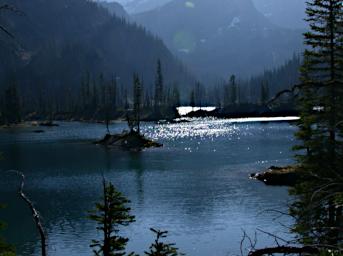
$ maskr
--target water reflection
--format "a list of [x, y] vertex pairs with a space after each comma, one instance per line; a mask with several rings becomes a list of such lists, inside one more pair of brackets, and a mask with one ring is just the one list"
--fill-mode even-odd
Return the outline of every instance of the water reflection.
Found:
[[[91, 144], [90, 141], [101, 137], [106, 129], [101, 125], [95, 124], [61, 123], [61, 127], [47, 129], [46, 133], [38, 135], [26, 130], [0, 132], [0, 151], [4, 152], [6, 160], [1, 163], [1, 169], [10, 169], [17, 168], [25, 172], [27, 177], [27, 193], [34, 199], [43, 215], [49, 234], [49, 251], [51, 255], [91, 255], [89, 241], [99, 235], [95, 231], [94, 223], [86, 219], [87, 211], [93, 208], [101, 193], [101, 180], [103, 175], [114, 183], [132, 202], [132, 209], [137, 221], [123, 232], [132, 238], [128, 249], [141, 253], [147, 249], [153, 238], [149, 231], [150, 226], [170, 230], [172, 240], [188, 255], [195, 255], [199, 256], [212, 255], [215, 247], [217, 255], [238, 254], [242, 228], [253, 234], [257, 227], [282, 235], [282, 228], [276, 223], [272, 223], [270, 214], [258, 214], [268, 208], [284, 210], [289, 199], [286, 188], [270, 188], [247, 179], [249, 173], [271, 165], [288, 164], [292, 162], [292, 154], [289, 150], [294, 143], [293, 134], [296, 128], [286, 123], [233, 123], [228, 120], [199, 119], [189, 123], [162, 125], [144, 124], [142, 129], [145, 134], [162, 142], [166, 147], [135, 153], [113, 149], [109, 150]], [[39, 245], [30, 214], [16, 194], [18, 179], [12, 175], [2, 175], [0, 182], [0, 202], [6, 203], [8, 207], [0, 217], [8, 222], [9, 228], [6, 233], [10, 240], [17, 244], [19, 255], [39, 255]], [[110, 126], [113, 132], [119, 132], [125, 128], [125, 124], [117, 123]], [[259, 240], [262, 245], [271, 241], [262, 236]], [[284, 221], [289, 224], [290, 219]]]

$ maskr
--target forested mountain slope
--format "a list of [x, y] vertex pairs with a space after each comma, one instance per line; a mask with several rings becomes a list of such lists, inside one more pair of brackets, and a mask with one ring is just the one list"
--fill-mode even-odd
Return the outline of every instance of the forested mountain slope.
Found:
[[23, 14], [13, 13], [3, 13], [0, 17], [2, 22], [16, 38], [12, 39], [1, 33], [0, 62], [0, 71], [1, 87], [6, 86], [8, 79], [14, 78], [22, 92], [32, 94], [44, 87], [47, 91], [54, 92], [54, 96], [64, 96], [78, 89], [82, 78], [89, 72], [94, 79], [103, 73], [105, 80], [117, 77], [121, 84], [131, 90], [132, 75], [135, 71], [144, 81], [145, 88], [153, 85], [155, 78], [157, 60], [161, 59], [166, 83], [176, 82], [185, 86], [193, 81], [179, 61], [170, 53], [161, 40], [151, 35], [143, 28], [130, 24], [112, 15], [104, 8], [93, 2], [82, 0], [32, 0], [28, 1], [16, 0], [8, 0], [7, 3], [16, 7]]

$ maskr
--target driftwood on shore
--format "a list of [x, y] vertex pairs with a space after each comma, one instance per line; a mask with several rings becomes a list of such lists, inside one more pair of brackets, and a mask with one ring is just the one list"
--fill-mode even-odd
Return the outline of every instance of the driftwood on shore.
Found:
[[250, 175], [250, 178], [258, 180], [263, 182], [267, 185], [280, 186], [295, 186], [300, 180], [300, 175], [297, 171], [297, 169], [295, 166], [291, 166], [281, 167], [271, 166], [267, 171], [259, 173], [254, 173]]
[[106, 134], [104, 138], [94, 143], [97, 145], [119, 147], [130, 150], [141, 150], [145, 148], [160, 147], [164, 146], [163, 145], [147, 138], [145, 137], [141, 134], [137, 132], [133, 131], [129, 132], [124, 132], [121, 134]]

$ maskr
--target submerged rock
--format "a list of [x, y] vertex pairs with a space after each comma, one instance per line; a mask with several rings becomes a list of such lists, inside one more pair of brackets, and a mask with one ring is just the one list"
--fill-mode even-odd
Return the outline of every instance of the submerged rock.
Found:
[[295, 166], [291, 166], [281, 167], [271, 166], [267, 171], [260, 173], [254, 173], [250, 175], [250, 178], [258, 180], [263, 182], [267, 185], [278, 186], [295, 186], [300, 180], [300, 175]]
[[163, 145], [144, 137], [144, 136], [137, 132], [131, 132], [125, 132], [121, 134], [106, 134], [104, 138], [101, 140], [94, 143], [98, 145], [119, 147], [130, 150], [141, 150], [145, 148], [158, 147], [162, 147]]

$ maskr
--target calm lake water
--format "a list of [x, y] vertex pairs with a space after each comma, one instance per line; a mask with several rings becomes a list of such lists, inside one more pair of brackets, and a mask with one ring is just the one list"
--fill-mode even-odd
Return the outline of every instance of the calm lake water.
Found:
[[[290, 225], [292, 220], [287, 218], [275, 219], [276, 214], [267, 210], [274, 209], [285, 211], [290, 198], [287, 193], [287, 188], [277, 187], [267, 187], [263, 184], [248, 179], [249, 174], [272, 165], [285, 165], [293, 162], [293, 154], [290, 149], [295, 142], [293, 134], [297, 128], [289, 124], [273, 122], [265, 123], [233, 123], [227, 120], [199, 119], [190, 123], [157, 125], [148, 123], [143, 125], [144, 134], [164, 144], [164, 148], [152, 149], [137, 153], [127, 152], [114, 149], [108, 150], [102, 147], [93, 145], [89, 142], [104, 136], [105, 126], [98, 124], [76, 123], [60, 123], [60, 127], [44, 128], [45, 133], [37, 134], [32, 132], [35, 128], [0, 130], [0, 150], [5, 158], [1, 161], [0, 184], [0, 202], [7, 204], [7, 208], [0, 213], [0, 218], [6, 221], [8, 225], [5, 236], [17, 246], [18, 255], [39, 255], [39, 240], [29, 211], [16, 193], [20, 181], [15, 175], [6, 173], [5, 170], [16, 169], [26, 173], [26, 193], [34, 200], [42, 215], [48, 232], [49, 254], [58, 256], [93, 255], [89, 245], [91, 239], [99, 237], [94, 223], [86, 218], [87, 214], [101, 195], [101, 180], [102, 174], [131, 200], [132, 213], [136, 216], [136, 222], [123, 229], [123, 233], [131, 238], [127, 249], [142, 254], [153, 240], [153, 236], [148, 229], [152, 227], [170, 231], [169, 241], [175, 242], [181, 251], [191, 256], [236, 255], [240, 253], [240, 243], [244, 229], [252, 238], [256, 230], [261, 229], [289, 239], [284, 225]], [[274, 240], [258, 232], [258, 245], [271, 245]], [[127, 127], [125, 123], [116, 123], [111, 126], [112, 132], [120, 132]]]

